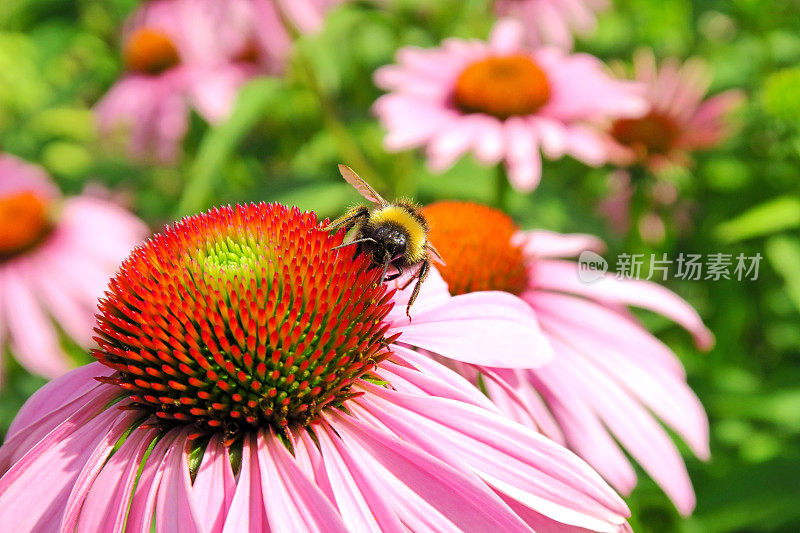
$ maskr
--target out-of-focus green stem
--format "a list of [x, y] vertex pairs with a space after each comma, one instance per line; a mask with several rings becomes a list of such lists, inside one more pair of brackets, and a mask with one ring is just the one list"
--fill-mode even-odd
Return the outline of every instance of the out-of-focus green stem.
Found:
[[506, 213], [509, 205], [507, 205], [508, 199], [508, 194], [510, 190], [510, 184], [505, 166], [502, 162], [497, 164], [495, 176], [495, 207]]
[[309, 88], [314, 94], [319, 102], [324, 122], [334, 138], [341, 156], [345, 159], [344, 163], [351, 167], [364, 179], [377, 189], [386, 189], [387, 185], [369, 161], [350, 132], [337, 113], [336, 107], [330, 97], [322, 86], [311, 63], [303, 50], [298, 46], [297, 60], [303, 71]]
[[393, 190], [395, 197], [406, 197], [415, 198], [417, 190], [414, 157], [412, 152], [404, 152], [397, 155], [394, 159], [395, 162], [393, 176]]

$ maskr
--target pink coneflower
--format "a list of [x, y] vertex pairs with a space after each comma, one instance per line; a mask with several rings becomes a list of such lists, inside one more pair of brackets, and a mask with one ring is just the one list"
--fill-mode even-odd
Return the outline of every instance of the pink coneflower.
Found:
[[402, 150], [422, 146], [426, 148], [429, 166], [436, 171], [446, 170], [463, 154], [472, 151], [480, 163], [487, 165], [504, 163], [511, 182], [518, 190], [529, 191], [537, 186], [541, 174], [540, 148], [550, 160], [568, 154], [592, 166], [605, 162], [605, 150], [601, 134], [588, 125], [590, 121], [638, 116], [645, 111], [645, 101], [639, 97], [637, 84], [610, 78], [599, 59], [586, 54], [572, 54], [550, 47], [524, 48], [522, 25], [506, 19], [497, 23], [488, 41], [449, 39], [439, 48], [427, 50], [410, 47], [399, 50], [398, 65], [381, 67], [375, 74], [376, 83], [391, 93], [380, 97], [373, 108], [388, 131], [385, 144], [389, 150]]
[[272, 63], [282, 68], [286, 63], [292, 43], [292, 34], [306, 34], [318, 32], [323, 24], [326, 13], [334, 7], [348, 0], [242, 0], [242, 4], [247, 4], [252, 11], [252, 17], [249, 22], [251, 41], [260, 55], [270, 59]]
[[589, 34], [596, 28], [596, 13], [606, 9], [610, 3], [606, 0], [495, 0], [495, 12], [500, 15], [517, 18], [524, 24], [527, 34], [544, 42], [551, 43], [569, 49], [573, 47], [573, 32], [581, 36]]
[[654, 283], [608, 277], [587, 285], [579, 280], [577, 263], [560, 259], [602, 246], [596, 238], [585, 235], [563, 235], [545, 231], [521, 232], [506, 214], [487, 207], [471, 203], [439, 202], [423, 209], [431, 227], [431, 237], [448, 265], [440, 269], [452, 294], [487, 294], [475, 291], [503, 291], [516, 295], [534, 311], [555, 355], [545, 366], [529, 369], [506, 369], [458, 363], [450, 363], [465, 376], [475, 381], [479, 373], [490, 398], [505, 414], [571, 448], [619, 490], [628, 494], [636, 484], [636, 475], [620, 445], [662, 486], [681, 512], [690, 513], [695, 503], [693, 490], [681, 456], [657, 418], [680, 435], [700, 458], [708, 458], [708, 423], [703, 407], [687, 385], [683, 367], [672, 352], [646, 330], [626, 308], [632, 305], [658, 312], [691, 331], [699, 347], [709, 348], [714, 339], [694, 310], [676, 295]]
[[58, 329], [62, 330], [77, 343], [89, 347], [96, 301], [117, 265], [144, 236], [147, 228], [131, 214], [109, 203], [86, 195], [62, 199], [44, 170], [6, 154], [0, 154], [0, 352], [8, 347], [20, 364], [33, 373], [49, 378], [60, 376], [72, 367], [73, 363], [60, 344]]
[[123, 55], [126, 73], [109, 91], [96, 107], [98, 126], [104, 134], [122, 130], [129, 136], [129, 150], [132, 156], [139, 158], [151, 158], [164, 162], [173, 161], [179, 155], [181, 142], [188, 128], [190, 109], [195, 109], [207, 121], [215, 123], [227, 117], [236, 98], [239, 86], [247, 79], [264, 69], [249, 56], [242, 36], [237, 30], [245, 13], [234, 5], [214, 0], [155, 0], [146, 3], [130, 18], [123, 31]]
[[739, 90], [729, 90], [703, 101], [711, 81], [710, 71], [700, 58], [692, 58], [682, 64], [675, 59], [667, 59], [657, 66], [651, 50], [641, 50], [634, 56], [634, 79], [645, 84], [649, 110], [647, 114], [640, 118], [615, 120], [610, 127], [608, 145], [609, 160], [618, 165], [626, 166], [641, 162], [652, 170], [657, 170], [670, 163], [688, 167], [692, 161], [689, 152], [708, 149], [718, 144], [731, 133], [731, 127], [726, 119], [728, 114], [742, 103], [745, 94]]
[[[528, 524], [613, 531], [624, 525], [627, 508], [594, 471], [567, 450], [519, 424], [506, 420], [463, 378], [397, 343], [414, 333], [412, 324], [401, 332], [388, 321], [396, 299], [379, 280], [381, 269], [368, 269], [370, 258], [335, 249], [344, 237], [320, 230], [315, 215], [275, 204], [225, 207], [182, 220], [135, 250], [123, 264], [100, 303], [97, 329], [98, 361], [49, 384], [30, 399], [12, 425], [0, 453], [0, 522], [11, 531], [150, 531], [152, 522], [158, 531], [530, 531]], [[465, 308], [446, 301], [425, 305], [440, 308], [437, 330], [422, 322], [416, 335], [444, 348], [464, 349], [457, 333], [474, 337]], [[483, 332], [500, 351], [512, 349], [515, 342], [490, 329]], [[510, 320], [506, 333], [516, 333]]]

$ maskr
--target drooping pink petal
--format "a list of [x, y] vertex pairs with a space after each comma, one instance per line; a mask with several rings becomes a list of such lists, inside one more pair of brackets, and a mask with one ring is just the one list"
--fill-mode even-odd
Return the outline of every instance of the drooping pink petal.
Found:
[[456, 296], [436, 308], [416, 313], [414, 320], [410, 323], [396, 325], [396, 331], [402, 331], [401, 342], [429, 350], [443, 356], [457, 360], [486, 366], [530, 368], [546, 362], [552, 355], [552, 351], [540, 330], [535, 317], [526, 304], [515, 296], [502, 292], [483, 292]]
[[227, 512], [231, 505], [236, 488], [236, 483], [231, 466], [228, 452], [221, 435], [213, 435], [208, 443], [192, 487], [196, 508], [200, 522], [205, 525], [207, 533], [220, 533], [224, 525]]
[[380, 419], [405, 440], [428, 450], [434, 450], [457, 461], [466, 463], [475, 473], [490, 485], [553, 519], [566, 523], [603, 531], [613, 531], [628, 515], [627, 507], [593, 470], [570, 452], [532, 431], [499, 417], [493, 417], [480, 408], [445, 399], [417, 397], [364, 384], [373, 395], [369, 402], [358, 402], [361, 407], [370, 412], [380, 412]]
[[703, 349], [709, 349], [713, 344], [713, 335], [705, 326], [696, 311], [676, 294], [661, 286], [651, 282], [634, 280], [618, 280], [609, 275], [591, 284], [581, 283], [576, 274], [576, 264], [571, 262], [549, 260], [537, 262], [532, 273], [537, 288], [567, 292], [609, 303], [637, 306], [663, 315], [671, 319], [692, 333], [697, 345]]
[[189, 470], [186, 451], [188, 429], [182, 429], [166, 454], [164, 461], [165, 470], [157, 495], [156, 528], [159, 533], [199, 533], [205, 530], [204, 524], [200, 521], [196, 506], [189, 476]]
[[351, 450], [351, 460], [364, 464], [364, 470], [380, 479], [386, 493], [402, 522], [414, 530], [457, 531], [528, 531], [527, 527], [476, 477], [455, 469], [451, 466], [394, 436], [350, 417], [335, 414], [329, 419], [332, 428], [336, 430], [347, 449]]
[[76, 528], [77, 533], [92, 533], [100, 531], [122, 531], [127, 516], [136, 478], [141, 462], [156, 436], [155, 430], [134, 430], [104, 466], [92, 484], [92, 488], [86, 496]]
[[234, 495], [226, 517], [222, 533], [237, 533], [243, 531], [258, 533], [265, 533], [269, 531], [265, 509], [266, 495], [262, 493], [262, 486], [257, 446], [254, 436], [247, 436], [244, 440], [240, 470]]
[[563, 234], [556, 232], [544, 230], [522, 231], [518, 236], [519, 242], [523, 243], [523, 252], [530, 258], [557, 258], [574, 257], [587, 250], [599, 253], [605, 250], [605, 244], [597, 237], [587, 234]]
[[324, 460], [327, 477], [330, 483], [333, 496], [345, 526], [350, 530], [360, 530], [377, 532], [401, 532], [406, 531], [390, 505], [372, 473], [364, 471], [362, 466], [352, 458], [338, 435], [321, 424], [320, 430], [316, 433]]
[[[0, 478], [0, 523], [10, 531], [30, 531], [43, 530], [61, 522], [73, 487], [84, 466], [92, 455], [96, 446], [111, 432], [117, 430], [113, 423], [120, 413], [112, 408], [97, 415], [94, 406], [88, 406], [64, 421], [34, 446]], [[31, 494], [31, 487], [37, 487], [35, 498]]]
[[157, 496], [167, 465], [167, 454], [179, 437], [180, 431], [174, 429], [164, 434], [148, 456], [137, 482], [131, 503], [126, 524], [126, 532], [137, 533], [150, 533], [153, 520]]
[[258, 439], [259, 468], [261, 477], [267, 517], [271, 531], [282, 532], [302, 531], [312, 533], [347, 533], [347, 529], [336, 511], [321, 491], [311, 482], [294, 462], [294, 459], [275, 434], [267, 435], [259, 432]]

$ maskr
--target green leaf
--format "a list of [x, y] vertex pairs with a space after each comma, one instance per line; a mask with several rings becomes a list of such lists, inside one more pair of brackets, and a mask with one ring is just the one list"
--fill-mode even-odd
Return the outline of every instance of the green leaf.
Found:
[[784, 236], [776, 236], [769, 239], [765, 246], [765, 250], [766, 256], [773, 268], [781, 275], [785, 282], [787, 295], [797, 308], [800, 311], [800, 243], [797, 239]]
[[800, 226], [800, 199], [789, 195], [776, 198], [755, 206], [737, 217], [719, 225], [715, 231], [717, 238], [725, 242], [735, 242], [755, 237], [772, 234], [784, 230]]

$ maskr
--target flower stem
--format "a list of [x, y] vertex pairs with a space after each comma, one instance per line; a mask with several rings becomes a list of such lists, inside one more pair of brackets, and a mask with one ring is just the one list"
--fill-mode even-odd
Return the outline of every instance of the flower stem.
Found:
[[495, 181], [495, 201], [494, 206], [502, 211], [507, 212], [508, 208], [507, 201], [508, 203], [508, 195], [510, 186], [506, 169], [502, 162], [496, 166]]
[[344, 163], [351, 167], [363, 178], [373, 186], [378, 189], [386, 188], [387, 184], [369, 161], [348, 129], [337, 113], [334, 103], [321, 84], [310, 61], [302, 47], [297, 47], [298, 51], [296, 56], [304, 74], [309, 88], [314, 94], [318, 101], [320, 106], [324, 123], [331, 133], [337, 145], [341, 156], [345, 159]]

